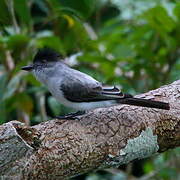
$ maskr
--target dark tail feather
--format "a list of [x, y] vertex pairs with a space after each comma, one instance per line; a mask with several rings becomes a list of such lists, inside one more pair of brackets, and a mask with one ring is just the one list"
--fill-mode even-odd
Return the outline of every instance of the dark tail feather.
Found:
[[148, 100], [149, 99], [135, 98], [131, 97], [129, 98], [119, 99], [117, 100], [119, 103], [131, 105], [146, 107], [155, 108], [169, 110], [170, 108], [169, 103], [162, 102], [158, 101]]

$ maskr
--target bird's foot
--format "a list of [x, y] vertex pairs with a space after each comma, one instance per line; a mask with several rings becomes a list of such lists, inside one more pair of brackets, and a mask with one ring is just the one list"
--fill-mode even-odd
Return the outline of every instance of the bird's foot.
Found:
[[70, 113], [66, 115], [62, 116], [56, 116], [55, 118], [62, 120], [79, 120], [79, 117], [77, 116], [80, 116], [86, 113], [84, 112], [86, 111], [78, 111], [74, 113]]

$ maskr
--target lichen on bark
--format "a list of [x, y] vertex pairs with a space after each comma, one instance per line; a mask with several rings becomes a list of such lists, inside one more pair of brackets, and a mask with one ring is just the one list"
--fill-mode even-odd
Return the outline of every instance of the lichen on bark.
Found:
[[[65, 179], [71, 177], [90, 171], [112, 166], [119, 166], [120, 164], [127, 163], [135, 159], [140, 159], [152, 155], [157, 152], [161, 152], [170, 148], [174, 148], [180, 146], [180, 80], [168, 85], [164, 86], [158, 89], [137, 96], [139, 97], [167, 102], [169, 102], [171, 108], [169, 111], [156, 109], [124, 105], [121, 105], [108, 108], [102, 108], [91, 111], [80, 117], [80, 120], [51, 120], [32, 127], [18, 126], [12, 122], [8, 122], [14, 130], [15, 136], [21, 137], [21, 142], [32, 149], [27, 157], [25, 153], [21, 153], [14, 151], [8, 151], [10, 157], [12, 157], [12, 160], [6, 162], [9, 168], [2, 172], [6, 175], [15, 175], [14, 166], [19, 173], [22, 179], [28, 179], [32, 178], [39, 179]], [[12, 138], [4, 138], [10, 148], [12, 142], [9, 140]], [[0, 126], [0, 136], [2, 133], [7, 124]], [[21, 144], [17, 143], [17, 149], [21, 148]], [[1, 153], [4, 146], [1, 146], [2, 139], [0, 145]], [[17, 157], [12, 164], [13, 157]]]

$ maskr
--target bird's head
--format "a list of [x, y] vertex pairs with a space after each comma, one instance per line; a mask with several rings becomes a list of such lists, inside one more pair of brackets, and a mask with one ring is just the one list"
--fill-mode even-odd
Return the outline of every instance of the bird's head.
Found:
[[30, 71], [38, 69], [46, 68], [50, 66], [51, 66], [62, 58], [59, 53], [54, 50], [50, 48], [41, 48], [43, 49], [39, 49], [39, 50], [34, 57], [33, 62], [33, 64], [28, 65], [21, 68], [21, 69], [26, 71]]

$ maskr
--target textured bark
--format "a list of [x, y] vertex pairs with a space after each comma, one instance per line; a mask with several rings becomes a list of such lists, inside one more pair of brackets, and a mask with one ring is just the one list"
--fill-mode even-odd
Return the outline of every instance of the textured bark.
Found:
[[169, 111], [156, 109], [139, 107], [126, 105], [121, 105], [108, 108], [100, 108], [81, 116], [80, 120], [51, 120], [32, 127], [27, 127], [18, 121], [13, 121], [0, 126], [0, 175], [6, 177], [14, 179], [14, 177], [21, 179], [65, 179], [90, 171], [119, 165], [127, 163], [135, 159], [141, 159], [152, 155], [157, 152], [161, 152], [180, 146], [180, 80], [171, 84], [138, 96], [144, 98], [169, 102], [171, 108]]

